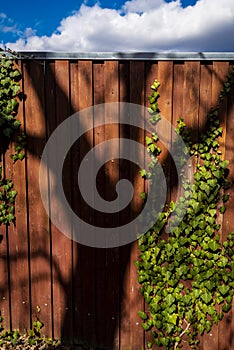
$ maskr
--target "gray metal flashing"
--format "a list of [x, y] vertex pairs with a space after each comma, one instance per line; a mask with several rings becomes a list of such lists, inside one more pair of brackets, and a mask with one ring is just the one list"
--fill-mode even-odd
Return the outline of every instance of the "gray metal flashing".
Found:
[[69, 52], [39, 52], [41, 51], [33, 52], [29, 52], [23, 51], [18, 53], [21, 59], [28, 58], [28, 59], [51, 60], [69, 59], [72, 60], [148, 60], [160, 61], [172, 60], [179, 61], [177, 60], [185, 61], [183, 60], [190, 61], [194, 60], [201, 61], [206, 60], [217, 61], [234, 61], [234, 52]]

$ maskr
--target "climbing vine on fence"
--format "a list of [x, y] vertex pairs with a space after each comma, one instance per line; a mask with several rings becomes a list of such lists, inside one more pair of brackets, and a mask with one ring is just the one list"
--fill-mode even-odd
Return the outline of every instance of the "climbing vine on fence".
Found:
[[14, 211], [14, 205], [17, 192], [14, 188], [14, 185], [11, 176], [6, 177], [6, 172], [5, 165], [9, 160], [5, 161], [4, 156], [10, 144], [14, 141], [14, 153], [10, 155], [11, 160], [14, 164], [18, 159], [22, 160], [24, 157], [25, 135], [19, 131], [20, 129], [20, 121], [16, 119], [18, 111], [19, 100], [22, 96], [20, 89], [20, 85], [21, 75], [18, 69], [15, 68], [14, 61], [3, 55], [0, 59], [0, 225], [4, 224], [8, 225], [13, 222], [15, 218]]
[[[196, 167], [193, 184], [186, 181], [186, 177], [183, 173], [183, 193], [177, 203], [173, 202], [160, 214], [158, 220], [150, 230], [139, 239], [140, 256], [136, 263], [138, 270], [138, 278], [141, 285], [141, 290], [147, 305], [146, 311], [139, 311], [139, 315], [143, 321], [142, 325], [145, 331], [151, 331], [152, 341], [147, 344], [149, 349], [155, 344], [166, 349], [179, 349], [186, 341], [192, 349], [196, 349], [199, 342], [198, 335], [211, 330], [212, 326], [222, 320], [224, 313], [230, 310], [234, 293], [234, 232], [230, 233], [225, 241], [221, 242], [219, 232], [221, 228], [218, 222], [218, 212], [225, 213], [225, 204], [229, 199], [228, 190], [230, 184], [228, 180], [228, 161], [223, 159], [221, 150], [219, 146], [219, 138], [222, 134], [219, 118], [219, 107], [221, 102], [230, 91], [231, 87], [234, 83], [234, 66], [221, 92], [217, 107], [208, 114], [206, 130], [197, 143], [192, 143], [189, 131], [182, 119], [178, 121], [176, 132], [182, 137], [190, 153], [196, 160]], [[153, 91], [149, 98], [151, 106], [149, 110], [150, 120], [153, 124], [160, 123], [160, 117], [158, 105], [159, 92], [158, 92], [159, 82], [155, 81], [151, 87]], [[160, 150], [157, 144], [158, 138], [156, 134], [146, 138], [147, 147], [151, 158], [150, 167], [155, 167]], [[170, 233], [165, 233], [165, 228], [169, 221], [171, 228]], [[142, 169], [142, 176], [149, 176], [146, 171]]]

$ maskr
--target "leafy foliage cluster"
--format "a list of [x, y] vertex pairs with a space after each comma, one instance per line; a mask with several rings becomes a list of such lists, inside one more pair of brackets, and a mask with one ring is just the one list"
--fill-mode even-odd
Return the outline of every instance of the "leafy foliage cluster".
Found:
[[41, 335], [41, 330], [43, 327], [43, 323], [38, 319], [32, 323], [32, 329], [28, 330], [26, 334], [22, 335], [18, 330], [10, 331], [6, 331], [1, 324], [4, 318], [0, 317], [0, 347], [5, 349], [6, 348], [12, 349], [16, 348], [19, 349], [29, 348], [42, 349], [60, 349], [61, 341], [50, 338], [46, 338]]
[[[229, 197], [227, 191], [230, 186], [228, 179], [228, 161], [223, 159], [219, 143], [219, 138], [222, 134], [219, 118], [219, 111], [220, 103], [229, 92], [234, 82], [234, 66], [220, 95], [217, 107], [208, 114], [206, 130], [197, 143], [192, 143], [189, 131], [182, 119], [179, 120], [176, 131], [183, 139], [191, 155], [196, 162], [193, 185], [186, 180], [186, 174], [182, 174], [183, 180], [183, 193], [177, 203], [173, 202], [161, 213], [157, 221], [151, 229], [139, 239], [140, 257], [136, 263], [138, 270], [138, 278], [147, 307], [145, 311], [139, 311], [139, 315], [143, 321], [142, 325], [145, 331], [150, 331], [153, 341], [148, 343], [149, 350], [155, 344], [166, 349], [179, 349], [185, 341], [192, 349], [196, 349], [199, 342], [198, 335], [211, 330], [212, 326], [222, 320], [224, 313], [230, 310], [234, 292], [234, 233], [232, 232], [228, 235], [226, 240], [222, 242], [219, 233], [221, 229], [218, 219], [219, 215], [225, 212], [225, 205]], [[149, 109], [150, 121], [154, 124], [160, 122], [158, 103], [159, 94], [158, 92], [159, 82], [155, 81], [151, 88], [154, 92], [148, 97], [151, 105]], [[146, 140], [151, 159], [150, 167], [157, 163], [157, 158], [160, 152], [157, 135], [150, 136]], [[169, 234], [164, 231], [169, 222], [171, 228]], [[147, 171], [143, 171], [142, 175], [147, 175]], [[185, 213], [184, 208], [188, 208]]]
[[[0, 58], [0, 225], [4, 224], [7, 225], [14, 221], [14, 203], [17, 192], [14, 188], [12, 179], [6, 177], [4, 166], [4, 155], [9, 145], [10, 144], [20, 128], [20, 121], [16, 119], [19, 104], [18, 100], [23, 96], [20, 92], [20, 86], [19, 82], [21, 78], [21, 75], [18, 69], [14, 68], [14, 61], [5, 57]], [[10, 156], [14, 164], [18, 159], [22, 160], [25, 156], [23, 150], [25, 143], [25, 135], [22, 133], [17, 135], [17, 141], [14, 147], [15, 153]]]

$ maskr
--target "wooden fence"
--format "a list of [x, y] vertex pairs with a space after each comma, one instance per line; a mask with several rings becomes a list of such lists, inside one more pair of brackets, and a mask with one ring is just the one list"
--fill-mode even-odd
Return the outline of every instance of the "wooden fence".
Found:
[[[40, 159], [48, 137], [62, 121], [76, 111], [104, 102], [131, 102], [147, 106], [151, 85], [156, 78], [161, 82], [159, 104], [161, 112], [173, 125], [179, 117], [183, 117], [196, 136], [205, 128], [207, 112], [216, 104], [220, 90], [233, 62], [225, 61], [191, 61], [97, 60], [86, 59], [76, 60], [26, 60], [19, 61], [19, 67], [22, 73], [22, 88], [26, 98], [20, 105], [19, 116], [28, 136], [28, 146], [26, 160], [15, 165], [13, 174], [7, 153], [5, 157], [6, 173], [12, 176], [18, 194], [16, 200], [16, 225], [9, 227], [7, 231], [1, 226], [2, 241], [0, 245], [0, 308], [6, 328], [25, 330], [30, 328], [37, 316], [44, 324], [43, 333], [48, 336], [57, 337], [76, 345], [83, 345], [89, 348], [115, 350], [138, 350], [145, 348], [150, 336], [143, 332], [137, 310], [144, 310], [144, 300], [140, 294], [134, 262], [138, 257], [137, 242], [122, 247], [107, 249], [92, 248], [76, 243], [61, 233], [50, 221], [42, 204], [39, 188], [39, 171]], [[131, 205], [119, 216], [95, 216], [81, 201], [76, 184], [78, 164], [88, 150], [106, 139], [117, 137], [131, 137], [144, 144], [144, 132], [140, 130], [132, 130], [127, 126], [115, 125], [111, 127], [107, 125], [88, 132], [72, 148], [66, 160], [64, 179], [67, 197], [75, 211], [82, 207], [84, 215], [88, 216], [91, 223], [122, 224], [138, 213], [142, 205], [140, 194], [144, 187], [138, 168], [129, 168], [127, 163], [123, 160], [107, 163], [101, 171], [98, 185], [101, 193], [107, 200], [113, 200], [113, 187], [120, 177], [127, 177], [134, 183], [135, 195]], [[234, 324], [233, 309], [225, 317], [223, 321], [201, 340], [201, 350], [234, 350]], [[230, 180], [234, 178], [234, 89], [221, 105], [220, 117], [224, 131], [221, 142], [226, 157], [230, 162]], [[233, 217], [234, 207], [233, 188], [222, 223], [223, 239], [234, 227]]]

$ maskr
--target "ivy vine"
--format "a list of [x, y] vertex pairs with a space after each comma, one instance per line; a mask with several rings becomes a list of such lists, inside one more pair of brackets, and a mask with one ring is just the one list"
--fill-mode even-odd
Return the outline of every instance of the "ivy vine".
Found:
[[[211, 331], [212, 326], [222, 320], [224, 313], [230, 310], [234, 293], [234, 232], [229, 233], [226, 240], [222, 242], [219, 233], [221, 227], [218, 221], [218, 212], [225, 213], [225, 205], [229, 197], [227, 191], [230, 186], [228, 179], [228, 161], [223, 159], [219, 143], [219, 138], [222, 134], [219, 118], [219, 111], [220, 103], [229, 92], [234, 82], [234, 66], [220, 94], [218, 106], [208, 114], [206, 130], [197, 143], [193, 143], [188, 129], [182, 119], [178, 120], [176, 131], [183, 139], [190, 153], [196, 160], [196, 167], [193, 184], [188, 183], [185, 174], [181, 174], [183, 181], [183, 193], [177, 203], [171, 201], [170, 205], [161, 212], [157, 221], [151, 229], [139, 239], [140, 256], [136, 264], [138, 271], [138, 278], [147, 307], [146, 311], [139, 311], [139, 316], [143, 321], [142, 325], [145, 331], [151, 331], [152, 341], [148, 343], [148, 349], [152, 348], [154, 344], [169, 350], [180, 349], [185, 341], [192, 349], [196, 349], [199, 342], [199, 336]], [[152, 93], [149, 97], [150, 106], [149, 111], [151, 124], [160, 123], [160, 116], [158, 104], [159, 92], [159, 82], [155, 81], [151, 87]], [[158, 138], [155, 133], [145, 139], [151, 159], [149, 168], [153, 168], [161, 151], [157, 144]], [[168, 223], [172, 226], [169, 234], [165, 233], [165, 228]], [[144, 177], [152, 175], [143, 169], [141, 173]], [[143, 194], [143, 199], [147, 196]]]
[[15, 199], [17, 192], [14, 188], [12, 178], [7, 178], [4, 166], [5, 163], [4, 156], [11, 142], [15, 141], [14, 144], [14, 154], [9, 155], [14, 165], [17, 160], [22, 160], [25, 155], [23, 150], [26, 143], [26, 138], [24, 133], [19, 132], [21, 122], [16, 118], [18, 112], [19, 100], [22, 99], [22, 94], [20, 91], [20, 85], [21, 75], [18, 69], [15, 68], [14, 61], [8, 57], [2, 55], [0, 58], [0, 224], [8, 225], [15, 221]]

